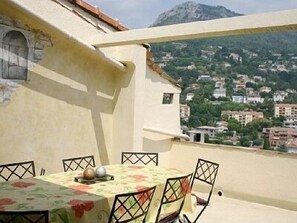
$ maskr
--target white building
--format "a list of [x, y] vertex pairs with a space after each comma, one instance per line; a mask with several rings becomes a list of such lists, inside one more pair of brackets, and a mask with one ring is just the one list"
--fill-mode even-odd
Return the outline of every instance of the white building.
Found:
[[249, 94], [248, 94], [246, 98], [247, 98], [247, 103], [253, 104], [258, 103], [263, 103], [264, 99], [265, 98], [261, 98], [258, 92], [253, 92]]
[[288, 94], [287, 92], [283, 91], [278, 91], [273, 94], [273, 98], [274, 102], [282, 102]]
[[247, 103], [247, 100], [246, 96], [244, 96], [236, 95], [238, 96], [234, 95], [232, 97], [232, 101], [238, 103]]
[[226, 97], [226, 88], [217, 88], [219, 89], [215, 89], [213, 93], [213, 96], [216, 98], [222, 97]]
[[187, 93], [186, 96], [186, 101], [191, 101], [193, 99], [194, 95], [194, 93]]
[[271, 92], [271, 87], [265, 86], [264, 86], [260, 88], [260, 92], [264, 92], [268, 93]]

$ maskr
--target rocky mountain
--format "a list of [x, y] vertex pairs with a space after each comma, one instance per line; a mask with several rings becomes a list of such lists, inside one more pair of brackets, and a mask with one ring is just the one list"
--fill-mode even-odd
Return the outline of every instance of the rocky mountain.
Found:
[[211, 6], [197, 3], [193, 1], [189, 1], [182, 4], [178, 5], [171, 9], [160, 14], [156, 20], [151, 26], [158, 26], [189, 22], [198, 21], [210, 20], [213, 19], [231, 17], [243, 15], [230, 10], [222, 6]]
[[[263, 34], [254, 34], [242, 36], [224, 37], [198, 39], [178, 42], [188, 47], [183, 49], [184, 55], [194, 50], [201, 50], [201, 47], [214, 46], [224, 46], [230, 48], [244, 49], [256, 52], [260, 51], [265, 54], [267, 51], [275, 53], [290, 54], [291, 53], [297, 54], [297, 44], [296, 46], [297, 35], [297, 31], [292, 31], [288, 32], [282, 32]], [[222, 18], [239, 16], [244, 15], [232, 11], [222, 6], [211, 6], [202, 4], [192, 1], [188, 1], [160, 14], [151, 26], [159, 26], [182, 23]], [[169, 43], [152, 44], [154, 55], [157, 57], [161, 56], [165, 51], [166, 46], [171, 45], [170, 47], [174, 47], [176, 43], [168, 42]]]

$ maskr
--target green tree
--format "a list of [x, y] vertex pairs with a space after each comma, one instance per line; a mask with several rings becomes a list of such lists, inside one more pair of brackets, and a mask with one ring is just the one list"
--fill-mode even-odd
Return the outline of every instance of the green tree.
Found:
[[251, 143], [251, 141], [249, 137], [247, 136], [243, 136], [241, 137], [240, 138], [240, 145], [244, 147], [250, 147]]
[[229, 131], [235, 131], [238, 132], [236, 133], [241, 132], [242, 127], [240, 122], [239, 122], [235, 119], [234, 118], [230, 118], [228, 121], [228, 127]]
[[269, 140], [266, 138], [264, 138], [264, 142], [263, 147], [264, 150], [272, 150], [271, 146], [270, 145]]

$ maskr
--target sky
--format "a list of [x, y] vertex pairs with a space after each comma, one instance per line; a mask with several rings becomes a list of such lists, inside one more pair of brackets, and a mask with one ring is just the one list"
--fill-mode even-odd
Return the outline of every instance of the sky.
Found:
[[[95, 6], [98, 6], [99, 9], [110, 16], [115, 19], [119, 19], [120, 23], [127, 27], [131, 29], [145, 28], [149, 26], [157, 19], [158, 15], [165, 11], [169, 10], [176, 5], [186, 2], [186, 0], [84, 0]], [[297, 9], [297, 0], [192, 0], [198, 3], [203, 4], [215, 6], [220, 5], [225, 7], [235, 12], [245, 14], [252, 14], [275, 11], [291, 9]]]

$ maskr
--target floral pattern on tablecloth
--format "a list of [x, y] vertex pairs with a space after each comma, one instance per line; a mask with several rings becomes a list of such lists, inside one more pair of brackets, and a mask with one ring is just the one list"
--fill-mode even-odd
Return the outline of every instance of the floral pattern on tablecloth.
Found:
[[[134, 192], [149, 187], [157, 185], [147, 218], [148, 222], [154, 222], [164, 188], [165, 184], [167, 178], [181, 176], [185, 174], [177, 170], [152, 166], [111, 165], [106, 167], [107, 173], [114, 176], [114, 180], [87, 185], [80, 183], [74, 181], [74, 177], [81, 175], [83, 171], [65, 172], [7, 182], [0, 182], [0, 211], [11, 210], [17, 210], [21, 211], [32, 210], [49, 210], [50, 223], [91, 223], [98, 222], [107, 223], [110, 211], [116, 194]], [[184, 209], [191, 212], [191, 206], [190, 201], [185, 203]]]

